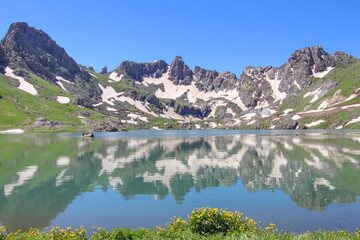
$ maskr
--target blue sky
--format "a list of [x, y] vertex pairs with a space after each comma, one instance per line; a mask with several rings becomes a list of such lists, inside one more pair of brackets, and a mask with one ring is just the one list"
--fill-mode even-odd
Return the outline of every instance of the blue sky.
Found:
[[131, 60], [137, 62], [151, 62], [158, 59], [164, 59], [169, 65], [176, 56], [180, 55], [192, 70], [197, 65], [206, 69], [222, 71], [226, 70], [234, 72], [238, 77], [246, 66], [279, 66], [287, 61], [291, 54], [296, 50], [307, 46], [322, 45], [327, 52], [332, 53], [340, 50], [360, 58], [360, 17], [360, 1], [356, 0], [291, 0], [249, 0], [245, 1], [241, 0], [190, 0], [177, 1], [163, 0], [137, 0], [71, 1], [15, 0], [9, 1], [1, 0], [0, 17], [0, 38], [4, 37], [11, 23], [21, 21], [46, 32], [79, 63], [86, 66], [92, 66], [99, 72], [104, 65], [110, 70], [116, 68], [123, 60]]

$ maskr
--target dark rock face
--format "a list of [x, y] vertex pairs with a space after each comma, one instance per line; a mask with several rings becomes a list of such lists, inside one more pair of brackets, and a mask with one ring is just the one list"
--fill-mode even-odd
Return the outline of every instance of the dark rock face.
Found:
[[221, 90], [229, 90], [234, 89], [238, 81], [235, 74], [232, 73], [228, 71], [221, 72], [220, 75], [217, 71], [213, 70], [215, 71], [206, 70], [197, 66], [196, 65], [194, 72], [194, 77], [195, 85], [202, 91], [209, 92], [213, 91], [217, 92]]
[[193, 77], [193, 73], [189, 67], [184, 63], [183, 59], [179, 56], [177, 56], [173, 61], [171, 65], [170, 66], [169, 75], [169, 79], [176, 85], [190, 85], [192, 81]]
[[179, 114], [183, 116], [187, 116], [191, 115], [202, 119], [206, 117], [210, 114], [211, 110], [210, 106], [206, 105], [204, 105], [199, 108], [194, 106], [178, 104], [176, 102], [174, 106], [174, 111]]
[[[78, 64], [68, 55], [64, 49], [59, 46], [44, 32], [28, 26], [26, 23], [12, 23], [6, 35], [0, 44], [5, 51], [10, 63], [14, 66], [30, 70], [42, 78], [50, 82], [54, 83], [57, 81], [56, 76], [59, 76], [71, 82], [81, 81], [85, 83], [81, 85], [88, 85], [86, 91], [78, 90], [84, 94], [89, 93], [89, 95], [95, 96], [101, 94], [101, 91], [96, 84], [97, 83], [91, 81], [91, 76], [85, 71], [81, 70]], [[79, 92], [73, 91], [72, 94], [79, 94]]]
[[5, 68], [9, 63], [9, 61], [6, 55], [4, 50], [0, 44], [0, 73], [4, 73], [3, 74], [5, 73]]
[[154, 77], [158, 78], [161, 77], [163, 73], [166, 73], [168, 65], [164, 60], [159, 60], [155, 62], [143, 64], [144, 63], [137, 63], [130, 61], [126, 61], [121, 63], [120, 66], [114, 71], [119, 74], [117, 75], [124, 74], [125, 77], [137, 80], [138, 81], [142, 81], [144, 76], [149, 77]]
[[160, 100], [154, 95], [156, 94], [151, 94], [146, 97], [146, 101], [150, 103], [151, 104], [155, 105], [157, 108], [161, 108], [160, 104]]
[[235, 88], [238, 80], [237, 81], [236, 75], [228, 71], [224, 71], [223, 73], [222, 71], [214, 81], [214, 89], [217, 93], [220, 90], [231, 90]]
[[95, 103], [90, 97], [81, 95], [78, 95], [74, 97], [72, 101], [75, 105], [77, 105], [92, 109], [93, 109], [93, 104]]
[[215, 117], [219, 119], [224, 119], [226, 116], [227, 111], [226, 110], [224, 107], [223, 109], [221, 109], [215, 113]]
[[204, 104], [200, 106], [201, 114], [202, 117], [204, 118], [208, 116], [209, 116], [209, 115], [211, 112], [212, 111], [210, 106], [206, 104]]
[[103, 67], [100, 73], [100, 74], [105, 75], [108, 73], [108, 70], [106, 66], [104, 67]]
[[206, 70], [197, 66], [195, 66], [194, 73], [194, 81], [196, 81], [195, 85], [199, 88], [200, 91], [210, 92], [214, 90], [214, 86], [213, 85], [214, 81], [218, 76], [219, 75], [217, 71], [213, 70], [215, 71]]
[[16, 70], [12, 72], [17, 76], [21, 76], [19, 77], [27, 78], [31, 76], [26, 72], [22, 70]]
[[0, 46], [0, 65], [3, 66], [7, 66], [9, 62], [9, 61], [5, 53], [5, 51], [1, 45]]
[[268, 101], [269, 102], [273, 102], [271, 86], [265, 77], [266, 72], [272, 69], [272, 67], [252, 67], [250, 66], [245, 68], [240, 78], [238, 87], [239, 95], [245, 106], [249, 108], [257, 107], [258, 102]]

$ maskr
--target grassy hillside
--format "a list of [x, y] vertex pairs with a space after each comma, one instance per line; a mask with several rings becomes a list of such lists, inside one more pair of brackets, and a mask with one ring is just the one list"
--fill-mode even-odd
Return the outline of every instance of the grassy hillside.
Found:
[[41, 86], [38, 90], [39, 94], [38, 96], [34, 96], [16, 88], [13, 86], [14, 80], [0, 73], [0, 129], [17, 128], [21, 128], [25, 126], [30, 126], [36, 118], [42, 117], [46, 117], [53, 121], [59, 121], [67, 123], [65, 130], [75, 130], [77, 126], [81, 125], [81, 120], [76, 116], [79, 116], [81, 112], [85, 111], [89, 113], [91, 119], [101, 119], [101, 116], [97, 113], [89, 109], [81, 108], [73, 104], [62, 104], [56, 101], [56, 96], [63, 96], [71, 98], [71, 95], [63, 92], [60, 88], [32, 74], [30, 79], [28, 80], [31, 84]]

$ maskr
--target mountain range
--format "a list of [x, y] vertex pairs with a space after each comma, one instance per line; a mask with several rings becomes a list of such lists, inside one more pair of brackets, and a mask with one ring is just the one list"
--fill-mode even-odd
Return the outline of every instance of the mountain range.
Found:
[[246, 67], [239, 78], [233, 73], [226, 71], [207, 70], [198, 66], [192, 70], [180, 56], [176, 56], [170, 65], [162, 59], [151, 63], [137, 63], [130, 61], [124, 61], [115, 69], [109, 72], [105, 66], [99, 74], [91, 67], [86, 67], [77, 63], [46, 33], [29, 26], [25, 23], [12, 23], [7, 33], [0, 43], [0, 129], [20, 128], [33, 131], [122, 131], [136, 129], [295, 129], [315, 128], [328, 129], [358, 128], [360, 124], [360, 60], [344, 52], [329, 54], [320, 46], [307, 47], [295, 51], [290, 57], [288, 61], [279, 67]]

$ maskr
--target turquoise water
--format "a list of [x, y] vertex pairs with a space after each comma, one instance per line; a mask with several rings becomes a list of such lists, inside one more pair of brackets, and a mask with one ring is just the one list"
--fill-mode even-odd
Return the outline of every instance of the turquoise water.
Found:
[[273, 130], [255, 131], [202, 130], [198, 131], [135, 131], [115, 133], [95, 133], [95, 139], [82, 139], [78, 133], [54, 134], [0, 135], [0, 223], [10, 230], [26, 230], [31, 227], [44, 228], [53, 226], [70, 227], [83, 226], [91, 231], [92, 226], [111, 228], [128, 226], [133, 228], [163, 226], [172, 216], [185, 217], [195, 208], [206, 206], [237, 210], [252, 218], [265, 224], [275, 223], [277, 228], [298, 232], [321, 228], [352, 230], [359, 226], [360, 212], [360, 131], [278, 131]]

